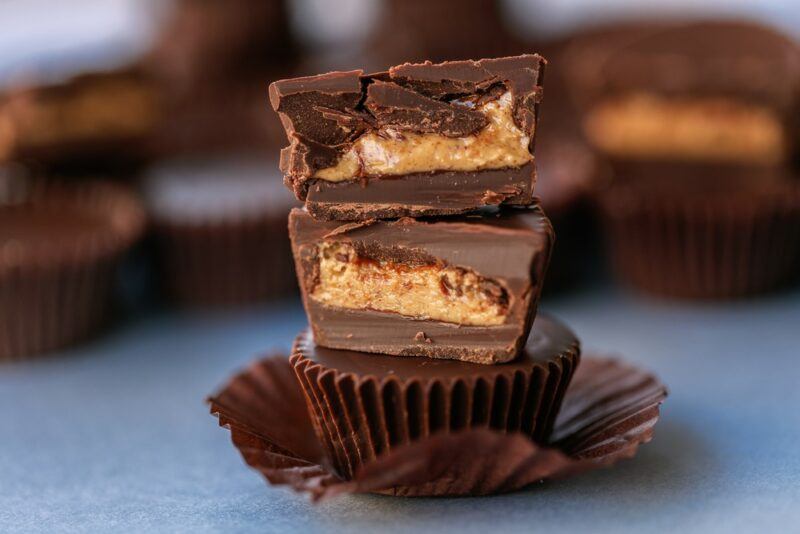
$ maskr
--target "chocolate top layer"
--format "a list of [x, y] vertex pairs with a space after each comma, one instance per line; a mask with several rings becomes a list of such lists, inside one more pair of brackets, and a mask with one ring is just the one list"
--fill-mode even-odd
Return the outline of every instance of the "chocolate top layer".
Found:
[[800, 84], [800, 50], [795, 42], [774, 30], [755, 23], [740, 21], [711, 21], [675, 24], [651, 23], [630, 24], [592, 32], [585, 37], [575, 39], [567, 58], [572, 82], [578, 84], [590, 100], [605, 95], [628, 91], [649, 91], [673, 96], [692, 95], [726, 95], [749, 99], [786, 111], [794, 109]]
[[471, 135], [487, 124], [486, 116], [472, 109], [479, 103], [494, 100], [507, 91], [513, 96], [513, 121], [532, 141], [538, 105], [542, 95], [541, 85], [545, 60], [537, 55], [523, 55], [507, 58], [399, 65], [381, 73], [365, 74], [360, 70], [324, 74], [316, 76], [276, 81], [269, 86], [271, 106], [279, 113], [290, 143], [281, 153], [281, 169], [287, 176], [287, 182], [301, 199], [305, 197], [306, 181], [318, 170], [334, 165], [351, 144], [363, 134], [389, 125], [396, 129], [424, 133], [434, 133], [454, 137]]
[[562, 324], [546, 316], [538, 315], [535, 321], [526, 345], [520, 356], [512, 362], [498, 365], [484, 365], [452, 360], [435, 359], [422, 357], [400, 357], [345, 350], [328, 349], [316, 345], [310, 330], [306, 330], [297, 337], [293, 351], [329, 369], [335, 369], [341, 374], [352, 374], [359, 378], [370, 376], [380, 378], [394, 377], [402, 381], [417, 379], [470, 379], [484, 377], [494, 377], [500, 374], [511, 374], [518, 370], [529, 369], [533, 365], [545, 365], [561, 355], [578, 352], [579, 341], [573, 332]]

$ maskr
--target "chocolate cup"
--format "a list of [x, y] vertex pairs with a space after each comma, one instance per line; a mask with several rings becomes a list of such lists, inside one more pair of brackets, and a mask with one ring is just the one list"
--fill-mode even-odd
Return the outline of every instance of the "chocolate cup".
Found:
[[569, 329], [546, 317], [538, 317], [525, 349], [514, 362], [493, 366], [424, 358], [403, 358], [352, 351], [328, 349], [315, 344], [310, 330], [298, 335], [290, 361], [306, 397], [307, 405], [319, 439], [333, 468], [344, 478], [351, 479], [360, 467], [401, 446], [437, 434], [448, 434], [467, 429], [490, 428], [503, 432], [519, 432], [541, 444], [548, 439], [564, 393], [579, 362], [579, 342]]
[[60, 210], [74, 210], [97, 219], [97, 227], [71, 236], [49, 239], [46, 244], [29, 243], [20, 237], [21, 247], [0, 245], [0, 360], [18, 359], [65, 347], [87, 338], [101, 328], [109, 316], [116, 269], [124, 254], [141, 234], [144, 226], [144, 212], [136, 198], [127, 189], [106, 183], [87, 183], [79, 186], [46, 185], [36, 187], [21, 205], [0, 205], [0, 209], [25, 210], [21, 213], [53, 215], [54, 229], [64, 222], [57, 218]]
[[620, 280], [647, 293], [666, 297], [692, 299], [723, 299], [755, 295], [775, 289], [790, 281], [796, 273], [800, 250], [800, 185], [787, 181], [753, 187], [734, 185], [728, 190], [685, 190], [679, 186], [674, 191], [651, 189], [645, 184], [619, 184], [602, 193], [599, 200], [613, 266]]
[[635, 455], [640, 445], [651, 440], [661, 404], [666, 396], [666, 388], [657, 378], [642, 370], [614, 359], [593, 356], [584, 358], [567, 391], [548, 446], [539, 445], [520, 433], [504, 433], [484, 428], [437, 434], [397, 447], [366, 464], [350, 480], [341, 478], [325, 464], [322, 445], [318, 442], [312, 421], [304, 405], [303, 393], [285, 356], [274, 356], [259, 361], [232, 379], [220, 393], [210, 398], [211, 412], [219, 417], [219, 424], [230, 429], [233, 443], [248, 465], [259, 471], [271, 484], [286, 485], [317, 500], [345, 494], [371, 492], [408, 496], [484, 495], [515, 491], [540, 481], [565, 477], [606, 466]]
[[142, 183], [147, 204], [152, 215], [155, 241], [165, 292], [173, 302], [185, 307], [231, 307], [290, 296], [298, 292], [286, 222], [286, 218], [295, 201], [278, 181], [273, 161], [258, 154], [244, 152], [236, 154], [215, 154], [166, 160], [152, 169]]

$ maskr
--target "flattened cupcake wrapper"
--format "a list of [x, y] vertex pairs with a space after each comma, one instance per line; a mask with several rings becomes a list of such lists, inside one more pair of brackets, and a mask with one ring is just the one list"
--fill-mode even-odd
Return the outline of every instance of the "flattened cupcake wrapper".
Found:
[[0, 360], [18, 359], [67, 346], [86, 338], [103, 326], [110, 314], [116, 267], [126, 251], [141, 234], [144, 226], [144, 213], [134, 195], [119, 186], [101, 183], [89, 183], [77, 186], [46, 185], [37, 188], [31, 195], [31, 205], [46, 207], [50, 203], [64, 203], [108, 216], [108, 226], [85, 238], [43, 248], [29, 249], [21, 252], [12, 248], [0, 251]]
[[297, 285], [287, 231], [285, 214], [243, 219], [232, 219], [216, 223], [182, 224], [163, 221], [156, 224], [167, 290], [171, 297], [181, 305], [202, 307], [234, 306], [297, 293]]
[[559, 355], [552, 362], [532, 365], [524, 371], [503, 371], [502, 366], [497, 366], [497, 372], [491, 379], [466, 377], [462, 379], [411, 379], [405, 382], [395, 378], [381, 379], [370, 376], [359, 378], [351, 374], [329, 369], [299, 354], [292, 356], [290, 360], [307, 400], [317, 434], [334, 469], [345, 478], [352, 478], [359, 467], [402, 445], [436, 434], [447, 434], [466, 429], [489, 428], [505, 432], [519, 432], [539, 442], [545, 441], [550, 434], [561, 401], [579, 360], [578, 347]]
[[543, 480], [558, 478], [609, 465], [635, 454], [639, 445], [650, 441], [659, 415], [659, 407], [666, 396], [666, 388], [653, 375], [618, 360], [598, 357], [584, 358], [565, 394], [548, 446], [537, 445], [529, 436], [519, 432], [500, 432], [484, 426], [447, 432], [439, 431], [393, 447], [366, 462], [350, 477], [341, 477], [326, 461], [325, 445], [318, 440], [312, 419], [306, 410], [303, 392], [286, 357], [274, 356], [260, 361], [236, 377], [217, 395], [209, 399], [212, 414], [219, 416], [219, 424], [230, 429], [233, 442], [248, 464], [263, 474], [270, 483], [289, 486], [318, 500], [342, 494], [372, 492], [406, 496], [437, 496], [482, 495], [513, 491]]
[[614, 268], [621, 280], [649, 293], [671, 297], [702, 299], [724, 299], [758, 294], [774, 289], [788, 282], [797, 271], [800, 254], [800, 187], [789, 183], [784, 190], [765, 194], [735, 194], [702, 198], [661, 198], [629, 191], [609, 191], [600, 200]]

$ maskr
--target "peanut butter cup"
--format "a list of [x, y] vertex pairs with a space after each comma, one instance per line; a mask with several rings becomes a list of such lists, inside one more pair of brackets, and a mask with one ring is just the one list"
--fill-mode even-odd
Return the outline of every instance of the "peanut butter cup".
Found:
[[148, 206], [153, 218], [159, 259], [167, 294], [177, 303], [188, 306], [211, 307], [234, 306], [292, 295], [297, 291], [285, 218], [295, 201], [274, 177], [278, 175], [277, 164], [272, 160], [250, 155], [228, 155], [177, 159], [164, 162], [150, 171], [144, 186]]
[[20, 197], [0, 198], [0, 359], [19, 358], [64, 347], [89, 337], [109, 319], [115, 268], [125, 252], [143, 230], [144, 214], [136, 198], [124, 188], [102, 183], [88, 183], [77, 186], [56, 185], [38, 185]]

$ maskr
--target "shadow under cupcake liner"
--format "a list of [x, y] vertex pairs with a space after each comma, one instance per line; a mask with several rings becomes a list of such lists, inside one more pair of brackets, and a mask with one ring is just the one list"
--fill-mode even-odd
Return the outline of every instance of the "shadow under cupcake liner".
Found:
[[390, 448], [361, 466], [353, 476], [343, 477], [332, 467], [314, 429], [302, 391], [286, 356], [272, 356], [257, 362], [244, 372], [234, 377], [220, 393], [210, 398], [211, 412], [219, 417], [219, 424], [230, 429], [233, 443], [248, 464], [263, 474], [271, 484], [286, 485], [317, 500], [343, 494], [368, 492], [407, 496], [438, 496], [483, 495], [513, 491], [543, 480], [559, 478], [610, 465], [621, 459], [632, 457], [640, 445], [650, 440], [659, 415], [659, 407], [667, 395], [665, 386], [653, 375], [615, 359], [600, 357], [584, 357], [565, 395], [548, 446], [539, 445], [523, 433], [492, 430], [487, 426], [425, 436]]

